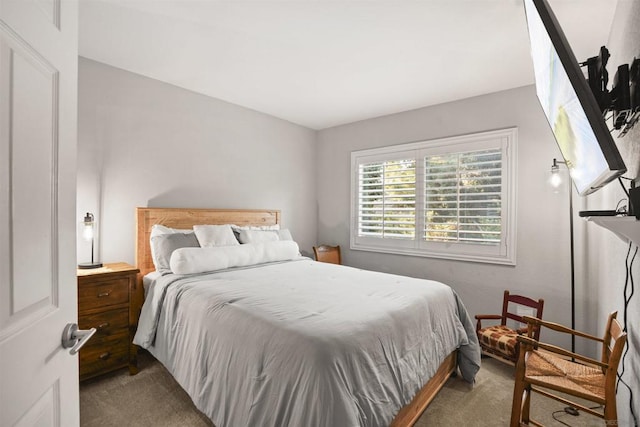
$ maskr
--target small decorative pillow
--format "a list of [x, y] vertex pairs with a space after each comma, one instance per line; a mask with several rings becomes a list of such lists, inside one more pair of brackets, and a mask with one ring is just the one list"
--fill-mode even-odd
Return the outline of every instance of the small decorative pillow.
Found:
[[151, 239], [151, 245], [153, 249], [154, 258], [153, 259], [156, 271], [163, 275], [166, 274], [171, 273], [170, 264], [170, 259], [173, 252], [177, 249], [187, 247], [199, 247], [199, 243], [193, 231], [188, 233], [167, 233], [154, 236]]
[[275, 241], [293, 241], [290, 231], [286, 229], [280, 230], [257, 230], [241, 229], [238, 234], [238, 239], [242, 244], [253, 243], [261, 243]]
[[240, 226], [231, 224], [231, 227], [237, 240], [241, 243], [247, 243], [242, 241], [240, 237], [240, 233], [244, 230], [259, 231], [270, 231], [279, 230], [280, 226], [279, 224], [260, 226]]
[[238, 238], [241, 244], [254, 243], [261, 243], [273, 241], [278, 241], [279, 237], [276, 230], [271, 231], [253, 230], [243, 229], [239, 231]]
[[234, 234], [230, 225], [226, 224], [224, 225], [194, 225], [193, 228], [198, 241], [201, 247], [206, 247], [229, 246], [240, 245]]

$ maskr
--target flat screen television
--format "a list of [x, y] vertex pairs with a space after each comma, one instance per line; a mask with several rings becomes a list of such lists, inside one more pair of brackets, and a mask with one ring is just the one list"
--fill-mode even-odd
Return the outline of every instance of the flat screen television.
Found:
[[595, 98], [568, 42], [556, 18], [546, 0], [524, 0], [525, 9], [528, 26], [534, 70], [537, 95], [579, 195], [590, 194], [626, 172], [626, 167], [605, 122]]

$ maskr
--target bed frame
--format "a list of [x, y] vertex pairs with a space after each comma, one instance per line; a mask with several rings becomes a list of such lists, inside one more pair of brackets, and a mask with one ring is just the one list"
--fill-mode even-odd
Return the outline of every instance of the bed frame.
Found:
[[[150, 248], [150, 236], [152, 225], [159, 224], [176, 229], [191, 229], [193, 225], [208, 224], [233, 224], [241, 226], [264, 226], [280, 224], [280, 210], [212, 209], [166, 208], [146, 208], [138, 207], [136, 211], [136, 266], [140, 270], [138, 292], [131, 303], [137, 306], [132, 312], [139, 313], [144, 298], [143, 289], [141, 282], [144, 275], [154, 271]], [[455, 370], [457, 365], [457, 350], [446, 357], [432, 378], [427, 382], [410, 403], [401, 409], [391, 424], [392, 427], [406, 427], [413, 426], [447, 380]]]

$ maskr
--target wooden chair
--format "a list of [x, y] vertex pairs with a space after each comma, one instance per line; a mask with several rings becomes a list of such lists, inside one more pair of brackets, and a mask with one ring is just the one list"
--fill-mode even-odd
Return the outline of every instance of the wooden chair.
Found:
[[317, 247], [314, 246], [313, 249], [316, 260], [322, 262], [338, 264], [341, 264], [341, 259], [340, 246], [335, 246], [321, 245]]
[[[616, 318], [618, 312], [614, 312], [609, 315], [605, 331], [604, 338], [595, 337], [557, 324], [525, 316], [530, 331], [544, 326], [556, 331], [597, 341], [602, 343], [602, 355], [599, 361], [574, 353], [552, 345], [541, 343], [527, 336], [518, 336], [520, 351], [517, 364], [510, 426], [542, 425], [530, 418], [530, 407], [531, 393], [536, 392], [544, 396], [557, 400], [578, 410], [583, 411], [604, 419], [606, 425], [617, 425], [616, 394], [616, 381], [618, 365], [625, 345], [627, 337]], [[590, 401], [604, 406], [603, 413], [554, 394], [548, 390], [564, 393]]]
[[[503, 300], [502, 315], [476, 315], [477, 323], [476, 330], [483, 354], [490, 356], [507, 363], [515, 365], [518, 357], [518, 343], [516, 339], [517, 335], [526, 332], [526, 328], [513, 329], [507, 326], [507, 320], [510, 319], [516, 322], [524, 323], [523, 317], [510, 310], [515, 310], [517, 304], [535, 309], [535, 318], [542, 318], [544, 303], [543, 298], [537, 301], [525, 296], [517, 295], [511, 295], [508, 290], [505, 290]], [[483, 328], [481, 324], [482, 320], [500, 320], [500, 325], [492, 326]], [[534, 329], [532, 338], [539, 340], [539, 329]]]

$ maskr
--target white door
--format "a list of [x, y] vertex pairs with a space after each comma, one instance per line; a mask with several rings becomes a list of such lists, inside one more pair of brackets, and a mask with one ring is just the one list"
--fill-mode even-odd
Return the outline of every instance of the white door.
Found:
[[75, 264], [76, 232], [75, 220], [77, 96], [77, 50], [78, 4], [73, 0], [0, 0], [0, 426], [79, 426], [78, 358], [61, 347], [61, 335], [66, 324], [77, 321]]

